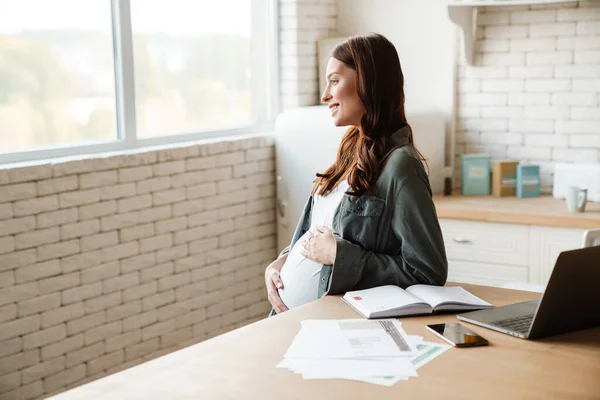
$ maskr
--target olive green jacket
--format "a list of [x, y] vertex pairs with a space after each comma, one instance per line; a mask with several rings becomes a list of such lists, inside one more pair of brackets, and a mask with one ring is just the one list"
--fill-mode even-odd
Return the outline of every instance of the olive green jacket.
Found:
[[[333, 266], [323, 265], [320, 275], [318, 297], [328, 294], [340, 294], [349, 291], [391, 284], [405, 288], [414, 284], [445, 285], [448, 267], [443, 239], [427, 174], [421, 161], [413, 146], [409, 144], [410, 127], [405, 126], [391, 136], [394, 147], [385, 155], [383, 168], [371, 194], [359, 196], [344, 195], [334, 214], [332, 226], [337, 243], [336, 257]], [[312, 197], [310, 195], [292, 239], [291, 245], [282, 251], [282, 256], [310, 229]]]

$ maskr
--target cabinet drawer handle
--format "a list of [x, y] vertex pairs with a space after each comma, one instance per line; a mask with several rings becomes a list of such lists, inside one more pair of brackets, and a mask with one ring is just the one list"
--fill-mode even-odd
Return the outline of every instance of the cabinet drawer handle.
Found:
[[453, 237], [453, 241], [457, 243], [464, 244], [469, 244], [473, 242], [469, 239], [459, 237], [455, 237], [454, 239]]

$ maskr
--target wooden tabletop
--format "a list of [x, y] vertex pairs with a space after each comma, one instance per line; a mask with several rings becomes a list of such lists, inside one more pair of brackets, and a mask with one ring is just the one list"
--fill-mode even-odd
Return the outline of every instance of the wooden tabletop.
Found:
[[[299, 330], [301, 321], [307, 319], [335, 319], [362, 318], [355, 311], [343, 303], [339, 296], [328, 296], [317, 301], [271, 318], [263, 320], [52, 397], [53, 400], [93, 399], [97, 400], [120, 399], [307, 399], [311, 400], [326, 399], [478, 399], [600, 399], [600, 328], [577, 332], [534, 341], [523, 340], [465, 323], [469, 327], [489, 340], [490, 346], [475, 348], [451, 349], [418, 370], [418, 377], [399, 382], [389, 387], [348, 380], [303, 380], [302, 376], [276, 367]], [[460, 284], [466, 289], [495, 305], [503, 305], [537, 298], [540, 294], [488, 287]], [[400, 319], [408, 334], [423, 336], [427, 341], [442, 342], [425, 328], [426, 324], [457, 321], [453, 314], [421, 317], [407, 317]]]
[[567, 210], [565, 200], [556, 199], [551, 196], [544, 196], [536, 198], [499, 197], [491, 196], [440, 196], [433, 196], [439, 218], [521, 224], [574, 228], [593, 229], [600, 228], [600, 202], [588, 202], [584, 212], [572, 213]]

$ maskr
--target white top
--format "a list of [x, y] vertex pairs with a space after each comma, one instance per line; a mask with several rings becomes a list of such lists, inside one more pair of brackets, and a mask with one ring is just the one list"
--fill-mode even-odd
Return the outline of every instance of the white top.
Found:
[[[284, 304], [290, 309], [318, 299], [318, 294], [319, 280], [322, 264], [306, 258], [301, 253], [302, 247], [301, 242], [305, 235], [296, 242], [291, 250], [281, 271], [280, 275], [284, 288], [279, 290], [279, 294]], [[331, 192], [324, 196], [318, 195], [313, 195], [313, 202], [311, 214], [311, 225], [309, 231], [316, 231], [317, 225], [323, 225], [331, 228], [334, 214], [345, 192], [348, 190], [349, 186], [345, 179], [335, 188]]]

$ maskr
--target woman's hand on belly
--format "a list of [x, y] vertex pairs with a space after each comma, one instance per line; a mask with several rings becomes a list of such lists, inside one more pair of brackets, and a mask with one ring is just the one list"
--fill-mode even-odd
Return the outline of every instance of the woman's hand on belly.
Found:
[[321, 264], [328, 265], [333, 265], [336, 257], [337, 245], [332, 229], [322, 225], [319, 225], [315, 231], [309, 231], [305, 236], [306, 239], [302, 239], [302, 243], [303, 249], [300, 253], [305, 257]]
[[280, 272], [287, 258], [288, 254], [285, 254], [274, 261], [265, 269], [265, 283], [268, 295], [268, 300], [277, 313], [283, 312], [288, 310], [288, 307], [284, 304], [279, 295], [278, 290], [283, 288], [283, 284], [280, 278]]

